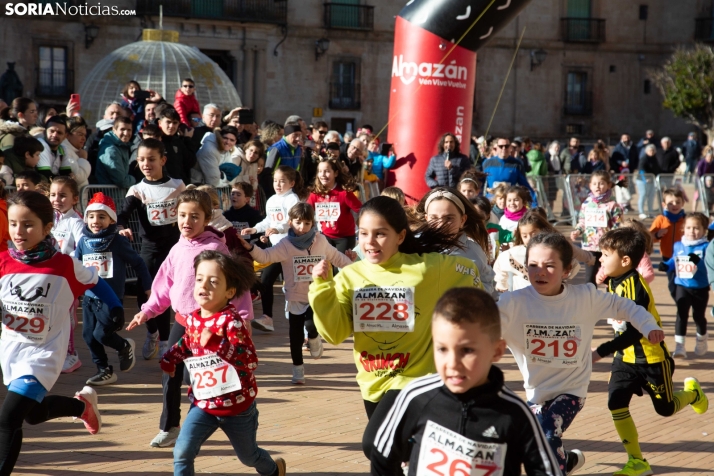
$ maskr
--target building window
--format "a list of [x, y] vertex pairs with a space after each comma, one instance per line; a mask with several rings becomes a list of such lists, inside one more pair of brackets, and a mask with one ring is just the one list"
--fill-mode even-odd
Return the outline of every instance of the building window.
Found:
[[644, 80], [644, 94], [651, 94], [651, 82], [649, 79], [645, 79], [647, 80]]
[[360, 109], [360, 102], [359, 62], [353, 60], [341, 60], [333, 62], [331, 83], [330, 84], [330, 101], [329, 105], [331, 109]]
[[572, 71], [567, 73], [567, 77], [564, 106], [564, 113], [567, 115], [590, 115], [592, 112], [592, 94], [588, 89], [588, 72]]
[[62, 96], [66, 95], [68, 90], [67, 49], [63, 47], [39, 46], [39, 64], [37, 82], [37, 94], [40, 96]]

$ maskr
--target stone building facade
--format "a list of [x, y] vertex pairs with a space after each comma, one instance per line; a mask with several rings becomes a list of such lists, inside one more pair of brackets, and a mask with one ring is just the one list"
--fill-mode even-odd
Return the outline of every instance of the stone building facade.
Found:
[[[493, 135], [523, 135], [544, 139], [574, 134], [592, 138], [613, 138], [625, 130], [639, 137], [647, 127], [678, 138], [692, 128], [661, 108], [661, 98], [646, 71], [661, 64], [677, 46], [712, 38], [712, 0], [641, 0], [637, 2], [617, 0], [533, 0], [524, 11], [478, 53], [473, 132], [479, 135], [486, 131], [521, 33], [522, 40], [489, 132]], [[309, 119], [319, 112], [332, 127], [341, 131], [369, 122], [378, 130], [387, 122], [393, 46], [394, 18], [406, 2], [402, 0], [342, 0], [333, 3], [314, 0], [174, 0], [163, 2], [163, 28], [179, 31], [181, 43], [197, 47], [220, 65], [235, 85], [244, 105], [254, 107], [258, 121], [268, 118], [280, 121], [292, 113]], [[14, 62], [27, 94], [42, 103], [55, 103], [77, 91], [85, 76], [107, 53], [139, 39], [143, 28], [159, 28], [159, 0], [63, 1], [66, 5], [111, 5], [119, 10], [135, 11], [136, 15], [63, 15], [7, 16], [4, 0], [0, 12], [0, 71], [7, 62]]]

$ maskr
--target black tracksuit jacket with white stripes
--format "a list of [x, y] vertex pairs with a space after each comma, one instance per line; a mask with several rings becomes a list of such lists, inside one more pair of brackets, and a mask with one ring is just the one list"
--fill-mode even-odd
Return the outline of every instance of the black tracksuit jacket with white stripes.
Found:
[[416, 475], [420, 449], [426, 424], [431, 421], [476, 442], [506, 444], [506, 454], [503, 468], [490, 474], [502, 476], [520, 476], [522, 464], [528, 476], [561, 476], [561, 471], [537, 420], [526, 403], [504, 385], [503, 372], [493, 365], [489, 373], [489, 383], [472, 389], [463, 394], [455, 394], [449, 391], [437, 373], [415, 380], [401, 391], [388, 415], [378, 430], [371, 453], [371, 474], [377, 476], [403, 476], [401, 462], [409, 460], [409, 476]]

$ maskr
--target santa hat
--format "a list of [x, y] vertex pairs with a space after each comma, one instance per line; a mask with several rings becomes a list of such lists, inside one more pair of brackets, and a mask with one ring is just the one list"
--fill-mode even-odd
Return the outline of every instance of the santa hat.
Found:
[[95, 193], [85, 210], [85, 220], [86, 220], [88, 212], [93, 211], [102, 211], [106, 212], [113, 221], [117, 221], [116, 207], [114, 202], [112, 198], [105, 195], [101, 192], [97, 192], [99, 193]]

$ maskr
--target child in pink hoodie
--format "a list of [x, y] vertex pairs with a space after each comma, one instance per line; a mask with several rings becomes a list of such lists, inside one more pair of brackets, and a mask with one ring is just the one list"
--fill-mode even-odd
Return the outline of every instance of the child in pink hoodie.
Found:
[[[212, 214], [212, 205], [210, 197], [207, 193], [195, 189], [182, 192], [177, 198], [178, 224], [181, 236], [177, 244], [173, 246], [166, 259], [162, 264], [153, 282], [149, 300], [141, 306], [140, 310], [126, 329], [131, 330], [163, 312], [170, 307], [174, 308], [176, 321], [172, 327], [168, 342], [170, 348], [185, 334], [186, 317], [199, 307], [193, 296], [195, 274], [193, 265], [195, 257], [205, 250], [215, 250], [230, 255], [224, 241], [223, 234], [207, 226]], [[183, 365], [179, 363], [177, 371], [172, 378], [165, 374], [162, 379], [164, 405], [160, 422], [160, 433], [150, 442], [153, 447], [169, 447], [175, 442], [179, 434], [181, 389], [183, 377]], [[247, 292], [231, 301], [243, 320], [253, 320], [251, 293]]]

